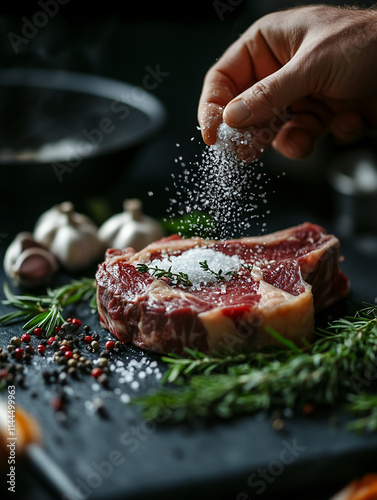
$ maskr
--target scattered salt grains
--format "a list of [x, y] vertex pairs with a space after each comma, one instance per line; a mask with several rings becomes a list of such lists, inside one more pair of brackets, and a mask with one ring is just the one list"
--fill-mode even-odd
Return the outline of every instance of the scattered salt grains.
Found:
[[120, 399], [122, 403], [127, 404], [131, 401], [131, 399], [129, 395], [125, 393], [123, 393], [122, 395], [121, 393]]
[[[222, 123], [218, 129], [217, 141], [215, 145], [204, 147], [200, 159], [187, 165], [182, 162], [182, 156], [178, 156], [175, 161], [182, 168], [182, 172], [172, 174], [176, 191], [171, 189], [172, 194], [167, 212], [168, 218], [178, 218], [188, 214], [199, 213], [209, 214], [208, 222], [194, 220], [196, 233], [203, 237], [224, 239], [251, 235], [255, 231], [254, 226], [260, 226], [259, 219], [265, 218], [266, 213], [265, 208], [267, 204], [266, 191], [262, 184], [268, 184], [269, 178], [263, 170], [263, 163], [257, 161], [249, 165], [237, 158], [237, 151], [250, 147], [253, 139], [251, 130], [241, 131]], [[188, 222], [182, 222], [183, 229]], [[265, 226], [262, 226], [261, 232], [265, 232]]]

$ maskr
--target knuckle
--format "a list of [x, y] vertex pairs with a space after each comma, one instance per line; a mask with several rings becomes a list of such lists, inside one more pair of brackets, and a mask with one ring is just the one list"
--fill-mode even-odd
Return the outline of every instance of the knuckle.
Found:
[[252, 92], [253, 90], [253, 96], [255, 100], [259, 105], [264, 106], [271, 108], [275, 105], [275, 99], [273, 89], [271, 84], [266, 82], [257, 82], [253, 87]]

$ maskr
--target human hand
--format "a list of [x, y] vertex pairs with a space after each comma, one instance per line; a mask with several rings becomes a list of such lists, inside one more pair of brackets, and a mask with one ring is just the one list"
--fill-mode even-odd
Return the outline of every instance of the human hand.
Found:
[[251, 145], [239, 154], [244, 161], [251, 161], [259, 157], [264, 150], [272, 144], [275, 149], [289, 158], [303, 158], [309, 156], [317, 139], [330, 132], [338, 143], [348, 143], [358, 140], [371, 130], [377, 127], [377, 10], [346, 9], [321, 5], [304, 7], [269, 14], [256, 21], [224, 54], [208, 72], [205, 78], [198, 111], [198, 118], [204, 140], [208, 145], [216, 143], [217, 128], [223, 121], [228, 125], [241, 130], [248, 129], [254, 138]]

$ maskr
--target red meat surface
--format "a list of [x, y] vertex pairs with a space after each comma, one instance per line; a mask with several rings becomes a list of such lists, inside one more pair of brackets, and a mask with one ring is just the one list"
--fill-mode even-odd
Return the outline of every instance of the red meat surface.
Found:
[[[314, 313], [347, 295], [349, 287], [348, 280], [339, 268], [339, 241], [335, 236], [327, 234], [323, 228], [310, 223], [304, 224], [263, 236], [222, 241], [197, 238], [185, 239], [175, 236], [161, 239], [137, 253], [130, 247], [124, 250], [108, 249], [104, 263], [99, 265], [96, 275], [97, 285], [97, 300], [101, 324], [122, 341], [157, 352], [183, 354], [186, 347], [209, 353], [219, 351], [224, 348], [237, 350], [275, 344], [276, 340], [268, 331], [268, 326], [299, 345], [305, 340], [311, 340], [314, 327]], [[175, 284], [170, 280], [157, 278], [137, 270], [137, 264], [149, 264], [152, 260], [181, 255], [191, 248], [209, 248], [226, 255], [236, 255], [250, 268], [242, 267], [227, 281], [212, 283], [198, 287], [191, 287]]]

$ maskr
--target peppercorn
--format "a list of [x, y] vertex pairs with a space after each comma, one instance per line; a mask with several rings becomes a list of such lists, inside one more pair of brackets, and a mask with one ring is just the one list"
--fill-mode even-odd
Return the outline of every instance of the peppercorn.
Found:
[[101, 352], [99, 356], [101, 358], [105, 358], [109, 359], [110, 358], [110, 354], [109, 350], [105, 350], [101, 351]]
[[90, 326], [89, 325], [85, 325], [83, 328], [83, 329], [85, 333], [89, 333], [90, 329]]
[[8, 357], [8, 353], [5, 351], [4, 351], [0, 353], [0, 361], [6, 361]]
[[74, 331], [79, 329], [82, 323], [79, 319], [75, 318], [74, 317], [71, 321], [72, 326], [74, 330]]
[[27, 345], [25, 348], [25, 352], [30, 355], [33, 355], [35, 351], [34, 352], [34, 347], [31, 345]]
[[68, 358], [68, 360], [67, 364], [69, 367], [73, 366], [77, 366], [77, 360], [72, 358]]
[[69, 367], [67, 371], [68, 375], [72, 376], [73, 377], [77, 377], [77, 371], [76, 367], [70, 366], [72, 367]]
[[61, 364], [66, 364], [67, 361], [65, 357], [64, 356], [60, 356], [58, 359], [58, 364], [63, 365]]
[[85, 333], [81, 333], [78, 335], [78, 339], [82, 341], [84, 341], [86, 336]]
[[103, 374], [99, 376], [97, 380], [102, 386], [107, 387], [109, 383], [109, 382], [107, 374], [103, 373]]
[[108, 359], [106, 358], [99, 358], [98, 361], [98, 366], [102, 368], [106, 367], [108, 364]]
[[88, 335], [86, 337], [85, 335], [84, 341], [86, 344], [90, 344], [93, 340], [92, 336]]
[[59, 349], [59, 342], [57, 341], [53, 341], [55, 342], [52, 342], [50, 347], [55, 351]]
[[56, 338], [52, 336], [52, 337], [49, 338], [47, 342], [47, 343], [50, 347], [52, 343], [56, 341]]
[[18, 359], [22, 359], [24, 356], [24, 350], [21, 348], [19, 347], [15, 349], [14, 354], [15, 352], [15, 357]]
[[67, 361], [71, 359], [73, 355], [72, 352], [73, 351], [67, 350], [64, 354], [64, 356]]
[[86, 361], [86, 358], [84, 356], [80, 356], [79, 361], [83, 363], [87, 362]]
[[41, 338], [40, 343], [41, 345], [46, 346], [48, 345], [48, 339], [44, 339], [46, 338], [42, 339]]
[[101, 368], [97, 367], [91, 370], [91, 374], [94, 378], [98, 378], [103, 372]]
[[40, 337], [42, 334], [42, 329], [39, 327], [35, 327], [37, 328], [34, 328], [33, 332], [35, 336]]
[[115, 342], [115, 347], [119, 349], [120, 351], [124, 350], [124, 344], [122, 342], [118, 341]]
[[90, 368], [94, 365], [93, 364], [91, 360], [87, 360], [86, 359], [85, 364], [88, 368]]
[[56, 334], [57, 334], [61, 332], [62, 328], [61, 326], [57, 325], [56, 327], [55, 325], [54, 332]]
[[39, 344], [37, 347], [37, 349], [38, 353], [43, 354], [45, 353], [46, 349], [46, 348], [43, 344]]
[[92, 336], [93, 340], [97, 340], [96, 341], [100, 340], [100, 335], [97, 333], [96, 333], [92, 334]]
[[71, 326], [70, 322], [67, 321], [65, 322], [61, 325], [61, 329], [65, 332], [67, 332], [71, 330]]
[[110, 351], [115, 348], [115, 342], [111, 340], [107, 341], [105, 345], [107, 350]]
[[28, 344], [31, 340], [30, 334], [26, 333], [21, 336], [21, 341]]
[[21, 339], [18, 337], [15, 336], [11, 338], [10, 343], [12, 345], [16, 347], [20, 347], [21, 343]]
[[92, 341], [91, 344], [90, 344], [93, 349], [98, 350], [100, 346], [99, 345], [98, 341], [94, 340], [96, 341]]

